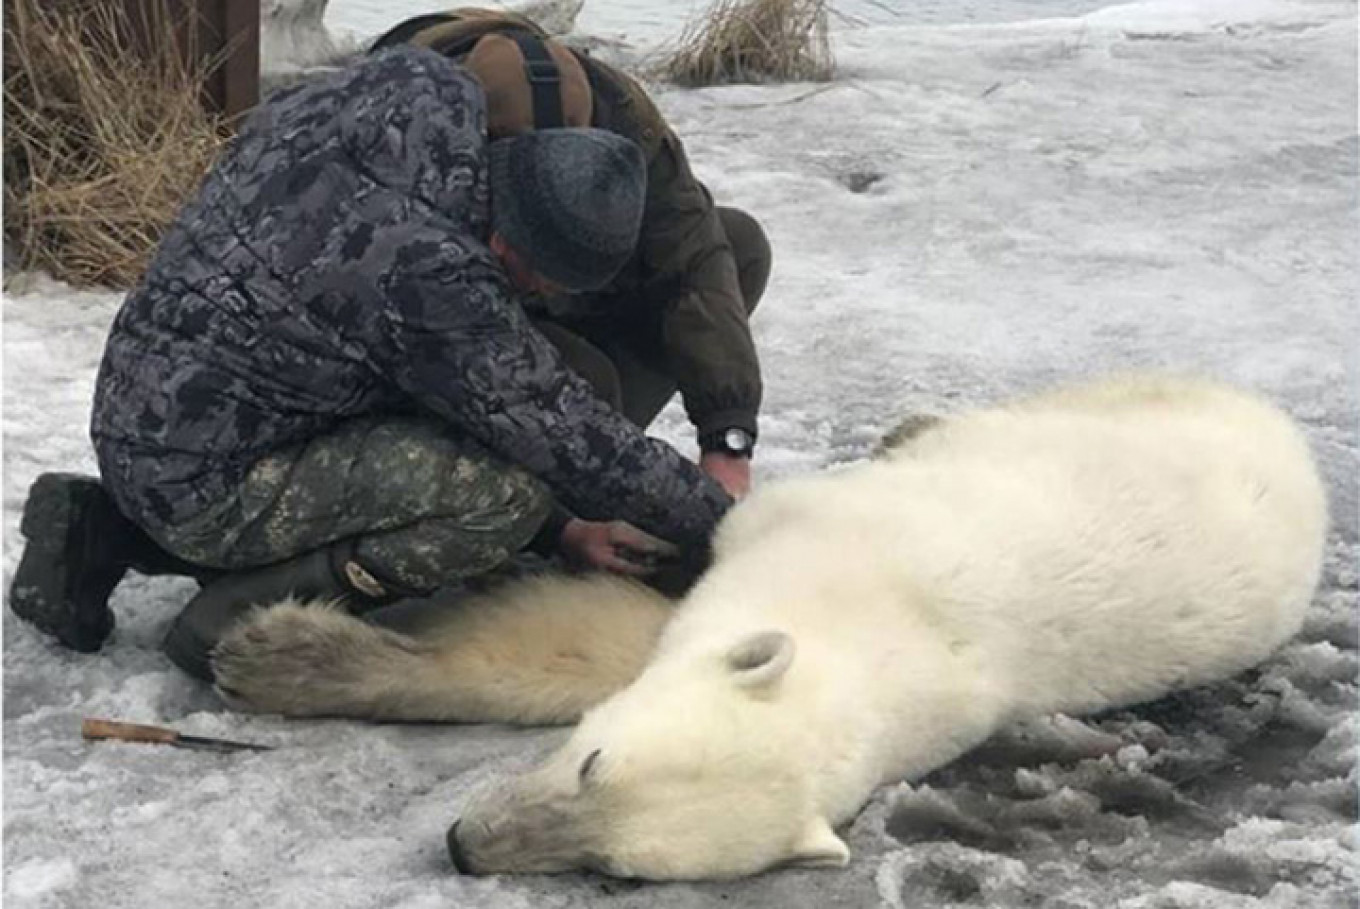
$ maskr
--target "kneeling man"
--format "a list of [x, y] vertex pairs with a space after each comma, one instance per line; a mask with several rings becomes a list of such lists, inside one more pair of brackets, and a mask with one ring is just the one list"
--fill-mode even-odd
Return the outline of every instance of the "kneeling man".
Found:
[[280, 93], [255, 113], [166, 235], [142, 284], [128, 296], [112, 328], [98, 380], [92, 430], [103, 483], [66, 474], [44, 474], [31, 490], [22, 529], [29, 542], [10, 595], [14, 611], [77, 650], [96, 651], [113, 628], [107, 597], [127, 569], [194, 574], [205, 584], [169, 631], [166, 652], [184, 670], [208, 679], [210, 649], [248, 607], [288, 596], [334, 597], [358, 611], [488, 571], [526, 547], [560, 550], [598, 568], [639, 573], [659, 554], [701, 550], [732, 499], [708, 474], [611, 408], [527, 319], [518, 297], [605, 287], [633, 252], [646, 196], [644, 158], [634, 142], [592, 127], [540, 130], [489, 142], [483, 89], [468, 72], [430, 51], [405, 48], [382, 53], [331, 77]]

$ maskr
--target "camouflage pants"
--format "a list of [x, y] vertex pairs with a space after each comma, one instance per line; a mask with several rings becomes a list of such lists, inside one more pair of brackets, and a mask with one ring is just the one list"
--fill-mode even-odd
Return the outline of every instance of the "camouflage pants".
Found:
[[451, 433], [438, 421], [414, 417], [359, 418], [305, 444], [269, 455], [256, 463], [233, 496], [193, 521], [161, 531], [165, 548], [190, 561], [217, 568], [241, 569], [279, 562], [348, 538], [355, 540], [354, 558], [379, 581], [412, 592], [428, 592], [456, 580], [485, 573], [504, 562], [526, 544], [544, 522], [553, 501], [546, 487], [527, 473], [500, 460], [474, 442]]

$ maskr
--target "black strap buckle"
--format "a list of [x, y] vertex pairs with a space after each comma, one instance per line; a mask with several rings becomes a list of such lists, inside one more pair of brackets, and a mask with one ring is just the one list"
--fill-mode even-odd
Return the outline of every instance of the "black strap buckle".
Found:
[[547, 60], [533, 59], [525, 59], [525, 68], [527, 79], [532, 84], [547, 84], [560, 85], [562, 80], [559, 69], [555, 61], [550, 56]]

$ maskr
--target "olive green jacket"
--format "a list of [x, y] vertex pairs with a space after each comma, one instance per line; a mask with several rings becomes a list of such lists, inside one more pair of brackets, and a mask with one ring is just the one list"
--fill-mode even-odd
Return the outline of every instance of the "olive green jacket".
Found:
[[[572, 49], [588, 75], [594, 96], [592, 125], [630, 138], [643, 148], [648, 164], [648, 190], [637, 250], [606, 293], [624, 295], [643, 288], [665, 288], [666, 298], [661, 327], [661, 341], [667, 361], [660, 369], [676, 379], [688, 415], [700, 435], [738, 426], [755, 435], [762, 390], [760, 369], [738, 283], [737, 266], [710, 193], [692, 173], [681, 142], [636, 80], [580, 51]], [[456, 60], [466, 55], [479, 38], [492, 31], [523, 29], [548, 38], [532, 21], [501, 11], [465, 9], [413, 18], [400, 24], [375, 42], [374, 50], [400, 43], [420, 44]]]

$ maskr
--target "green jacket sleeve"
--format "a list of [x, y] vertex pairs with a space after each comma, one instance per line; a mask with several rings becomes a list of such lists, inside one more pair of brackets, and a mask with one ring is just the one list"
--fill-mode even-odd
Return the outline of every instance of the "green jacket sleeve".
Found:
[[662, 340], [671, 372], [676, 377], [687, 414], [700, 434], [735, 426], [755, 434], [762, 391], [760, 368], [738, 282], [736, 263], [713, 201], [705, 187], [694, 177], [679, 140], [667, 130], [649, 163], [647, 200], [639, 240], [638, 257], [648, 280], [675, 291], [665, 309], [662, 325]]
[[669, 372], [676, 378], [688, 416], [701, 434], [734, 426], [755, 433], [762, 388], [759, 365], [739, 287], [736, 262], [712, 198], [692, 172], [681, 143], [640, 85], [627, 75], [587, 55], [578, 55], [595, 92], [595, 125], [618, 132], [638, 142], [648, 159], [648, 191], [636, 256], [623, 271], [645, 285], [663, 290], [667, 297], [662, 320], [662, 344]]

